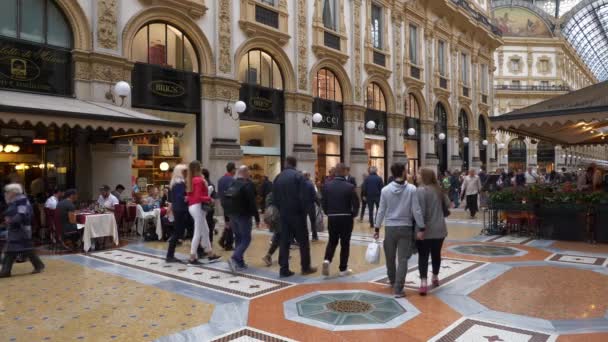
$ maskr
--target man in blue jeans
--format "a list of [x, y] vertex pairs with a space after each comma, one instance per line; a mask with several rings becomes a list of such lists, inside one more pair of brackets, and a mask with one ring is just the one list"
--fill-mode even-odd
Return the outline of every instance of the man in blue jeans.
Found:
[[374, 227], [374, 209], [378, 209], [382, 188], [384, 187], [384, 183], [381, 177], [377, 175], [377, 168], [373, 166], [369, 168], [369, 175], [365, 179], [362, 185], [361, 192], [362, 190], [362, 196], [367, 203], [368, 208], [369, 212], [369, 218], [370, 228], [373, 229]]
[[255, 187], [250, 180], [249, 170], [247, 166], [241, 166], [237, 172], [235, 181], [230, 187], [234, 187], [237, 193], [232, 197], [233, 205], [233, 211], [229, 214], [231, 225], [235, 235], [235, 248], [232, 256], [228, 261], [231, 271], [235, 273], [243, 270], [247, 268], [244, 258], [244, 254], [251, 242], [252, 236], [252, 217], [254, 217], [256, 222], [256, 226], [259, 226], [260, 220], [256, 204]]

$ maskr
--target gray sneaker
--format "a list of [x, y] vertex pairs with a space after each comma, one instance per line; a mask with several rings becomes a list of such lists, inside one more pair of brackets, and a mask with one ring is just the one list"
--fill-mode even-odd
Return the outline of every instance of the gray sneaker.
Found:
[[266, 266], [268, 267], [272, 266], [272, 260], [271, 256], [267, 254], [268, 255], [265, 255], [262, 259]]
[[230, 257], [227, 261], [229, 267], [232, 273], [237, 273], [237, 265], [235, 261], [231, 258]]
[[329, 276], [329, 272], [330, 262], [327, 260], [325, 260], [322, 265], [322, 275], [327, 277]]

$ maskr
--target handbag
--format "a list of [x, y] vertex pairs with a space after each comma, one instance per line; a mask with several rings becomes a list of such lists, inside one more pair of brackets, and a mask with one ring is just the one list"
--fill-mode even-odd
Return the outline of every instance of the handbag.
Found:
[[325, 227], [323, 217], [323, 212], [320, 206], [315, 204], [315, 227], [317, 232], [323, 232], [325, 231]]
[[380, 244], [378, 241], [374, 241], [370, 243], [369, 242], [366, 252], [365, 257], [366, 261], [370, 264], [379, 264], [380, 262], [380, 248], [381, 250]]

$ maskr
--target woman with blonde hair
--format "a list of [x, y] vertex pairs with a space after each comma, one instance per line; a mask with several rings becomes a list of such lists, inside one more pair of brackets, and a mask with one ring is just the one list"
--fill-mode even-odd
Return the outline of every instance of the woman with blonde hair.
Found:
[[174, 167], [171, 181], [169, 187], [170, 191], [169, 196], [169, 200], [170, 205], [169, 209], [174, 218], [174, 228], [171, 236], [168, 240], [169, 244], [166, 257], [166, 262], [182, 262], [174, 256], [176, 247], [178, 240], [182, 239], [185, 230], [188, 225], [189, 219], [189, 215], [186, 194], [186, 187], [185, 182], [188, 170], [188, 166], [184, 164], [179, 164]]
[[194, 221], [194, 232], [192, 238], [189, 263], [195, 265], [200, 264], [197, 251], [200, 244], [206, 254], [209, 261], [215, 261], [221, 257], [213, 254], [209, 236], [209, 231], [202, 205], [211, 203], [212, 199], [209, 195], [207, 183], [202, 175], [202, 166], [200, 161], [195, 160], [189, 164], [186, 184], [187, 196], [188, 210]]
[[426, 227], [425, 231], [418, 233], [416, 244], [419, 254], [418, 263], [421, 281], [419, 293], [423, 296], [427, 294], [428, 289], [427, 278], [429, 258], [429, 253], [432, 259], [432, 270], [433, 274], [432, 283], [434, 287], [440, 286], [438, 277], [441, 263], [441, 251], [443, 242], [447, 235], [447, 229], [445, 217], [449, 215], [449, 200], [440, 187], [434, 170], [427, 168], [421, 168], [418, 179], [420, 184], [417, 190], [417, 195]]

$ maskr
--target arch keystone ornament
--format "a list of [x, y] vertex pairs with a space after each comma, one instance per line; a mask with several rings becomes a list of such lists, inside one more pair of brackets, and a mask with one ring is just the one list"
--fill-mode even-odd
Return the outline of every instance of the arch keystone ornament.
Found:
[[366, 330], [375, 329], [386, 329], [395, 328], [418, 315], [420, 311], [403, 298], [398, 299], [378, 293], [367, 291], [350, 290], [352, 291], [325, 291], [313, 292], [288, 301], [284, 303], [284, 310], [286, 319], [324, 329], [334, 331]]

